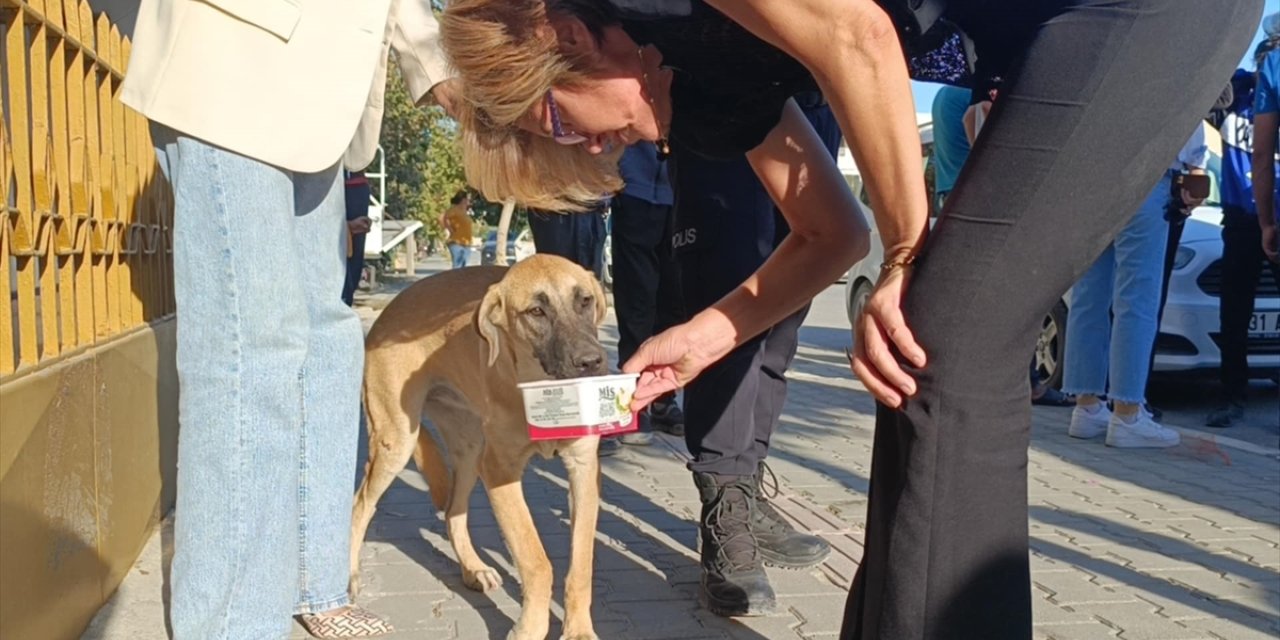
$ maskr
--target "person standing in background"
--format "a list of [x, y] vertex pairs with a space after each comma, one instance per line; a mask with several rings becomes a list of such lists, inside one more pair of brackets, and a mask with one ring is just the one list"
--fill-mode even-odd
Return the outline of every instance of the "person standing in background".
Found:
[[466, 267], [470, 257], [473, 232], [473, 223], [470, 213], [471, 197], [464, 191], [459, 191], [451, 200], [451, 206], [441, 215], [440, 224], [448, 235], [447, 242], [451, 258], [451, 269], [458, 269]]
[[941, 210], [943, 203], [953, 188], [971, 149], [971, 140], [964, 124], [965, 115], [971, 103], [971, 90], [959, 87], [945, 85], [939, 88], [931, 106], [934, 141], [933, 149], [935, 212]]
[[564, 257], [594, 274], [600, 280], [603, 275], [603, 259], [605, 230], [605, 212], [608, 207], [608, 200], [603, 198], [586, 211], [565, 213], [546, 211], [530, 210], [528, 216], [530, 230], [536, 251]]
[[[1072, 437], [1086, 439], [1105, 435], [1107, 446], [1129, 448], [1176, 446], [1181, 440], [1178, 432], [1161, 425], [1143, 408], [1152, 346], [1157, 330], [1161, 282], [1168, 232], [1165, 212], [1175, 176], [1192, 168], [1203, 172], [1208, 155], [1203, 126], [1198, 124], [1173, 163], [1126, 225], [1072, 288], [1068, 317], [1065, 365], [1065, 392], [1077, 396], [1068, 431]], [[1115, 412], [1108, 410], [1101, 398], [1105, 394], [1114, 404]]]
[[[1259, 47], [1258, 60], [1258, 79], [1254, 105], [1255, 115], [1254, 145], [1252, 156], [1252, 167], [1255, 180], [1253, 188], [1257, 209], [1262, 252], [1274, 273], [1280, 261], [1280, 207], [1280, 182], [1277, 178], [1276, 154], [1277, 150], [1277, 136], [1280, 131], [1280, 50], [1280, 14], [1271, 14], [1265, 22], [1269, 39]], [[1275, 279], [1280, 283], [1280, 275]]]
[[[619, 330], [618, 353], [619, 366], [631, 357], [645, 340], [682, 321], [684, 316], [679, 266], [673, 255], [670, 242], [674, 231], [674, 199], [665, 157], [660, 159], [655, 144], [645, 141], [627, 147], [620, 161], [620, 173], [625, 186], [614, 198], [611, 216], [613, 295]], [[654, 428], [679, 436], [684, 435], [684, 417], [674, 394], [667, 394], [641, 412], [640, 432], [622, 437], [625, 444], [644, 444], [653, 437], [638, 435], [650, 433]]]
[[[1178, 194], [1170, 194], [1165, 204], [1165, 218], [1168, 226], [1161, 284], [1159, 305], [1157, 312], [1157, 329], [1149, 359], [1147, 378], [1149, 391], [1151, 387], [1157, 346], [1168, 296], [1170, 282], [1187, 219], [1191, 216], [1195, 209], [1203, 203], [1203, 199], [1195, 198], [1184, 189]], [[1229, 109], [1234, 101], [1236, 77], [1226, 86], [1202, 125], [1208, 124], [1218, 128], [1229, 115]], [[1162, 419], [1163, 411], [1148, 402], [1143, 408], [1158, 422]], [[1204, 175], [1207, 171], [1194, 168], [1187, 171], [1189, 175]]]
[[1280, 269], [1276, 258], [1275, 163], [1277, 122], [1280, 118], [1280, 98], [1276, 95], [1280, 80], [1280, 52], [1274, 51], [1280, 42], [1280, 33], [1275, 32], [1277, 15], [1267, 17], [1268, 38], [1255, 50], [1256, 77], [1244, 70], [1237, 70], [1236, 98], [1222, 126], [1223, 148], [1222, 192], [1223, 208], [1223, 248], [1220, 311], [1221, 354], [1220, 377], [1222, 392], [1220, 404], [1206, 419], [1207, 427], [1230, 428], [1244, 418], [1249, 376], [1248, 345], [1251, 318], [1261, 272], [1265, 264], [1280, 283]]
[[170, 617], [174, 640], [237, 640], [288, 637], [294, 616], [315, 637], [362, 637], [392, 632], [391, 625], [350, 601], [350, 520], [356, 469], [363, 345], [360, 320], [341, 300], [345, 276], [343, 169], [364, 169], [374, 157], [379, 136], [389, 49], [393, 48], [410, 97], [418, 104], [456, 105], [444, 60], [437, 47], [438, 27], [426, 0], [268, 2], [256, 1], [141, 0], [120, 100], [150, 119], [159, 167], [173, 188], [175, 208], [172, 239], [180, 422]]
[[355, 289], [359, 286], [365, 261], [364, 253], [367, 235], [371, 227], [371, 220], [368, 215], [370, 192], [370, 185], [363, 171], [345, 171], [345, 198], [348, 241], [346, 277], [341, 299], [349, 306], [353, 306]]

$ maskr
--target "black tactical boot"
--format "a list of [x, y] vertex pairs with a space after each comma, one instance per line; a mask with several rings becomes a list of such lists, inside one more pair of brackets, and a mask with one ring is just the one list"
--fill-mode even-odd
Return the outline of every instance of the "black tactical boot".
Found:
[[753, 480], [750, 476], [723, 476], [694, 472], [694, 478], [702, 503], [700, 532], [702, 573], [699, 596], [702, 605], [715, 614], [730, 617], [768, 615], [776, 610], [776, 597], [765, 573], [751, 527], [756, 504]]
[[831, 549], [829, 544], [819, 537], [799, 532], [772, 507], [767, 498], [775, 497], [778, 492], [776, 477], [765, 462], [761, 460], [754, 478], [756, 507], [753, 513], [752, 527], [758, 544], [760, 556], [766, 564], [782, 568], [800, 569], [818, 565], [829, 556]]

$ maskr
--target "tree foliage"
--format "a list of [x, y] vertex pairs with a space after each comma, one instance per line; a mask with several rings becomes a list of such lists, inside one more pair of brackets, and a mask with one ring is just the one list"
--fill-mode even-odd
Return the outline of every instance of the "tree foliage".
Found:
[[437, 220], [455, 193], [466, 188], [456, 123], [438, 107], [423, 108], [414, 105], [396, 67], [393, 63], [387, 75], [384, 112], [380, 142], [385, 153], [387, 177], [386, 191], [387, 195], [386, 210], [391, 218], [419, 220], [424, 223], [428, 237], [434, 239], [443, 236]]
[[[410, 219], [422, 221], [429, 240], [443, 239], [443, 230], [439, 224], [439, 217], [448, 207], [453, 196], [461, 190], [471, 191], [472, 211], [482, 231], [497, 227], [503, 203], [490, 203], [468, 188], [463, 171], [457, 124], [439, 107], [422, 108], [414, 105], [394, 63], [389, 67], [384, 102], [384, 112], [380, 142], [385, 154], [387, 176], [386, 189], [386, 212], [394, 219]], [[512, 229], [519, 230], [525, 226], [524, 216], [518, 213], [512, 222]]]

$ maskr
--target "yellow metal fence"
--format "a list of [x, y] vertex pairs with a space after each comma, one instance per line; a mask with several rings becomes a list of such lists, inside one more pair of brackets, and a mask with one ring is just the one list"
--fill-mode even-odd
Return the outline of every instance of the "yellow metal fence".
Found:
[[0, 638], [76, 639], [123, 578], [161, 517], [173, 505], [177, 431], [177, 386], [171, 244], [172, 196], [157, 166], [146, 120], [118, 100], [131, 45], [105, 15], [94, 16], [85, 0], [0, 0], [0, 313]]
[[166, 184], [156, 168], [147, 121], [118, 100], [130, 44], [104, 14], [95, 19], [85, 0], [0, 0], [0, 88], [4, 113], [0, 134], [0, 261], [0, 378], [93, 344], [172, 313], [171, 260], [171, 198]]

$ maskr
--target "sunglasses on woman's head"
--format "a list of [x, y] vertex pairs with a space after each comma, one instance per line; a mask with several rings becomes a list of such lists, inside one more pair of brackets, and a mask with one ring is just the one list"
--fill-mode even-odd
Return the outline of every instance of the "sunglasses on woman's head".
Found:
[[565, 145], [576, 145], [584, 142], [588, 139], [580, 134], [574, 132], [564, 131], [558, 109], [550, 89], [545, 96], [546, 105], [551, 117], [552, 129], [552, 137], [558, 144]]

